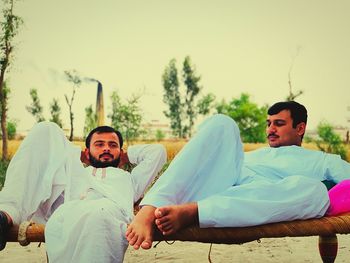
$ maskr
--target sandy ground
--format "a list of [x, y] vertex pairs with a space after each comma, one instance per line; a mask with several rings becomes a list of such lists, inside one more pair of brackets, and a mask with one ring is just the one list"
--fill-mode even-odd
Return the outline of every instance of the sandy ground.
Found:
[[[305, 237], [301, 238], [292, 238], [262, 239], [261, 242], [252, 242], [241, 245], [221, 245], [213, 244], [210, 259], [213, 263], [232, 262], [242, 262], [246, 263], [261, 262], [321, 262], [317, 247], [318, 237]], [[136, 263], [164, 262], [193, 263], [208, 262], [208, 255], [210, 244], [206, 244], [191, 242], [175, 242], [172, 246], [162, 241], [157, 247], [147, 251], [143, 250], [134, 251], [131, 247], [127, 250], [124, 263]], [[4, 251], [0, 251], [0, 263], [29, 263], [46, 262], [45, 244], [42, 244], [40, 248], [36, 242], [26, 247], [21, 247], [19, 244], [9, 243]], [[350, 235], [338, 235], [339, 247], [336, 263], [341, 263], [350, 262]]]

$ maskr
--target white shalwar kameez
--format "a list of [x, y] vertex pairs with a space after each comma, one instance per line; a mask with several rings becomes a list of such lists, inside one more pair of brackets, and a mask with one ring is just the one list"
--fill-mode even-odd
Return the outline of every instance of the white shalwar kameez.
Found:
[[12, 159], [8, 169], [4, 188], [0, 193], [0, 210], [6, 211], [13, 219], [14, 225], [26, 220], [31, 220], [42, 223], [47, 223], [45, 231], [46, 246], [50, 263], [57, 262], [122, 262], [127, 244], [125, 238], [126, 224], [130, 222], [133, 216], [133, 205], [143, 194], [146, 188], [158, 173], [167, 159], [164, 147], [160, 145], [144, 145], [130, 146], [127, 151], [130, 162], [137, 165], [131, 173], [113, 167], [96, 169], [92, 167], [84, 168], [80, 160], [81, 148], [70, 143], [56, 124], [43, 122], [34, 126], [20, 146], [15, 155]]
[[230, 117], [219, 114], [211, 117], [204, 122], [197, 133], [174, 159], [168, 168], [142, 200], [141, 205], [151, 205], [156, 207], [193, 202], [197, 202], [200, 227], [233, 227], [250, 226], [274, 222], [320, 217], [324, 215], [329, 205], [329, 200], [326, 186], [320, 181], [331, 180], [336, 183], [350, 177], [350, 164], [342, 160], [339, 156], [318, 151], [309, 150], [296, 146], [289, 146], [274, 148], [267, 147], [250, 152], [244, 154], [237, 125]]

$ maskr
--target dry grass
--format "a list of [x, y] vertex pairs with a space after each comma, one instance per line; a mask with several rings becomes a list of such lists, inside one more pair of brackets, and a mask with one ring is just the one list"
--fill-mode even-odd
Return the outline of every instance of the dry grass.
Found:
[[[168, 156], [168, 160], [171, 161], [187, 142], [186, 140], [165, 140], [158, 143], [164, 145], [167, 151]], [[9, 150], [9, 156], [12, 157], [18, 148], [21, 142], [21, 140], [11, 140], [10, 139], [8, 148]], [[250, 151], [255, 150], [262, 147], [267, 146], [267, 144], [261, 143], [245, 143], [244, 146], [244, 151]], [[316, 144], [312, 143], [305, 143], [304, 142], [303, 147], [310, 149], [317, 150], [317, 148]], [[347, 160], [350, 160], [350, 145], [346, 145], [348, 146], [345, 146], [347, 151]], [[84, 142], [80, 141], [74, 141], [74, 144], [79, 145], [83, 148], [85, 147]], [[2, 143], [0, 140], [0, 155], [2, 152]], [[142, 143], [146, 143], [148, 142], [137, 141], [139, 142], [135, 142], [132, 144]], [[127, 145], [125, 145], [124, 149], [127, 149]]]
[[[8, 152], [10, 159], [14, 155], [22, 141], [23, 140], [9, 140], [8, 143]], [[2, 156], [2, 141], [0, 141], [0, 153]]]

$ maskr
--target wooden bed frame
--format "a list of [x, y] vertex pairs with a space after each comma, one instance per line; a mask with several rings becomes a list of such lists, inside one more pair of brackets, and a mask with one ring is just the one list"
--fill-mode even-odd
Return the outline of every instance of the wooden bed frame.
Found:
[[[262, 225], [251, 227], [221, 228], [209, 228], [189, 227], [182, 230], [175, 234], [168, 236], [163, 236], [160, 232], [155, 232], [154, 241], [185, 241], [209, 243], [224, 244], [242, 244], [248, 242], [265, 238], [294, 237], [315, 236], [319, 236], [319, 249], [320, 255], [324, 263], [334, 262], [337, 254], [338, 245], [337, 234], [350, 234], [350, 212], [342, 215], [329, 217], [323, 217], [318, 219], [298, 220], [287, 222], [282, 222]], [[45, 242], [44, 234], [45, 226], [41, 224], [38, 224], [25, 222], [19, 226], [14, 226], [8, 231], [7, 238], [7, 242], [19, 242], [23, 245], [27, 245], [31, 242]], [[22, 235], [18, 236], [21, 231]]]

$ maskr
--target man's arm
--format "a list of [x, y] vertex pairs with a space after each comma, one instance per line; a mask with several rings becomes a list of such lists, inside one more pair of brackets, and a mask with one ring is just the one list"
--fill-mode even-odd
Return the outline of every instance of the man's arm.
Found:
[[325, 154], [325, 160], [324, 164], [326, 175], [327, 180], [330, 180], [336, 183], [338, 183], [346, 179], [350, 179], [350, 163], [341, 159], [339, 155], [331, 154]]
[[80, 159], [82, 163], [83, 163], [85, 167], [90, 165], [90, 161], [89, 160], [86, 156], [84, 151], [81, 151], [81, 154]]
[[120, 155], [120, 161], [118, 167], [119, 168], [123, 168], [125, 165], [130, 164], [130, 159], [129, 161], [128, 153], [122, 149], [121, 148]]
[[143, 194], [147, 186], [150, 184], [166, 162], [167, 157], [165, 147], [159, 144], [147, 144], [143, 145], [129, 146], [127, 155], [129, 160], [131, 164], [136, 164], [136, 167], [132, 170], [131, 175], [134, 182], [134, 186], [135, 192], [134, 201], [136, 202]]

